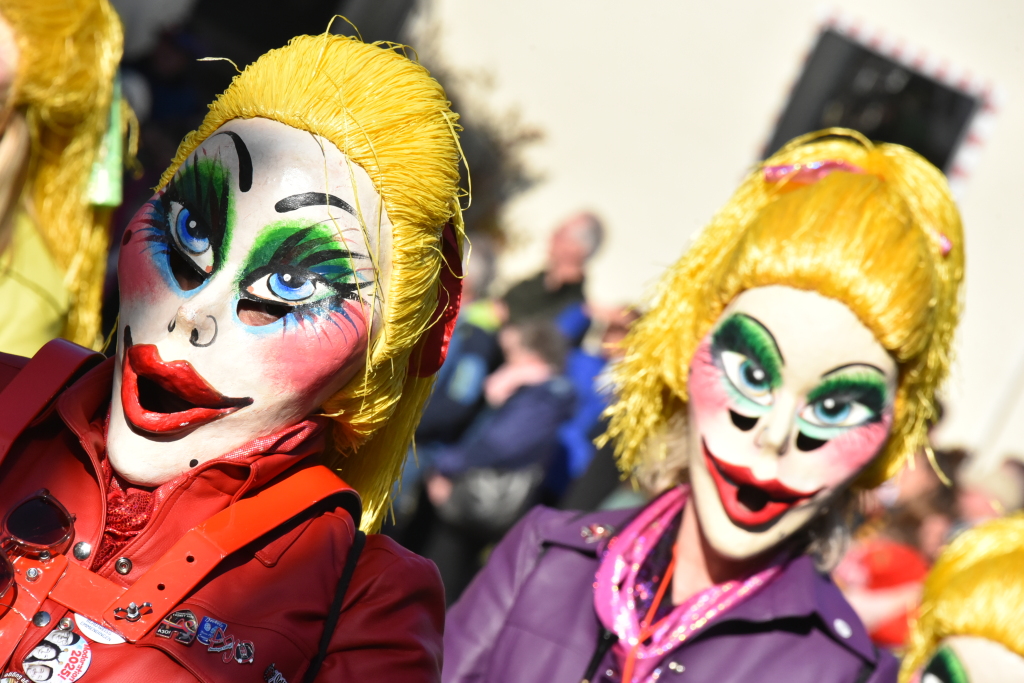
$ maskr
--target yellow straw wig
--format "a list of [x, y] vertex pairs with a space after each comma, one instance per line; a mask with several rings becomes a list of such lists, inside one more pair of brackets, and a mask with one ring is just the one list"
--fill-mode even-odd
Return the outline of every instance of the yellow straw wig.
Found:
[[1024, 658], [1024, 628], [1020, 627], [1024, 608], [1024, 516], [1019, 515], [995, 520], [965, 532], [953, 541], [939, 558], [926, 579], [919, 615], [912, 626], [908, 650], [903, 660], [899, 679], [901, 683], [910, 681], [915, 671], [925, 665], [944, 639], [951, 636], [976, 636], [998, 643]]
[[[695, 240], [685, 255], [663, 275], [648, 313], [634, 326], [625, 343], [626, 355], [618, 370], [618, 396], [610, 411], [609, 437], [615, 438], [621, 469], [670, 485], [674, 483], [650, 474], [677, 465], [667, 455], [665, 433], [679, 429], [686, 411], [688, 370], [694, 351], [733, 298], [749, 289], [777, 284], [817, 292], [848, 306], [898, 363], [899, 375], [892, 431], [884, 450], [858, 479], [858, 487], [872, 488], [897, 472], [919, 448], [927, 447], [927, 428], [935, 416], [934, 393], [949, 369], [951, 343], [959, 315], [964, 262], [961, 220], [942, 173], [911, 150], [894, 144], [873, 144], [854, 131], [833, 129], [795, 139], [749, 174], [736, 193]], [[865, 170], [865, 174], [837, 171], [810, 185], [765, 180], [763, 167], [841, 160]]]
[[[442, 88], [425, 68], [403, 55], [401, 47], [383, 43], [367, 44], [356, 39], [327, 34], [295, 37], [286, 47], [268, 52], [238, 75], [211, 107], [200, 128], [186, 137], [161, 182], [162, 187], [203, 140], [231, 119], [263, 117], [324, 137], [369, 174], [393, 225], [391, 285], [383, 298], [383, 328], [370, 347], [366, 369], [322, 407], [334, 421], [334, 448], [325, 458], [364, 499], [363, 529], [376, 530], [388, 509], [391, 489], [398, 477], [434, 378], [413, 377], [407, 370], [413, 349], [435, 318], [441, 268], [441, 232], [450, 221], [461, 245], [463, 228], [459, 199], [459, 150], [455, 124], [457, 120]], [[376, 231], [379, 226], [364, 226], [366, 230]]]
[[[108, 125], [115, 74], [122, 54], [122, 29], [118, 17], [107, 0], [0, 0], [0, 15], [13, 27], [19, 52], [16, 78], [13, 85], [13, 105], [23, 112], [32, 142], [25, 189], [29, 211], [58, 266], [63, 270], [71, 304], [64, 336], [82, 345], [94, 347], [99, 343], [101, 297], [108, 247], [109, 209], [92, 207], [87, 194], [89, 176]], [[132, 116], [125, 105], [126, 120]]]

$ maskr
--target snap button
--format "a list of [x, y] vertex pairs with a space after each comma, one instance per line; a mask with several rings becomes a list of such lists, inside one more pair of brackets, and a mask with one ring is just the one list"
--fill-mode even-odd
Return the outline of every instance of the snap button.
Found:
[[43, 611], [39, 611], [34, 615], [32, 620], [33, 624], [37, 627], [45, 627], [50, 623], [51, 619], [51, 615], [47, 612]]
[[75, 544], [73, 551], [73, 555], [76, 560], [83, 561], [89, 558], [91, 551], [91, 544], [83, 541]]
[[847, 639], [851, 637], [853, 633], [851, 626], [845, 621], [842, 619], [838, 618], [834, 620], [833, 625], [836, 632], [841, 638]]
[[133, 565], [130, 559], [124, 557], [120, 557], [115, 563], [115, 569], [118, 573], [122, 575], [126, 575], [130, 573]]
[[679, 663], [675, 662], [670, 662], [668, 665], [669, 670], [673, 671], [675, 673], [681, 673], [685, 671], [685, 666]]
[[611, 525], [591, 524], [581, 528], [581, 536], [587, 544], [597, 543], [611, 534], [615, 530]]

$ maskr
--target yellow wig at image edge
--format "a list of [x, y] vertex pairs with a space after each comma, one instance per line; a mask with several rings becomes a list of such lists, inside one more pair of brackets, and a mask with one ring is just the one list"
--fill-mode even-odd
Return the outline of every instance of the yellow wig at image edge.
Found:
[[[119, 18], [107, 0], [0, 0], [0, 15], [14, 30], [19, 55], [10, 103], [26, 120], [31, 149], [24, 188], [26, 206], [57, 266], [63, 271], [70, 305], [63, 336], [86, 347], [99, 348], [102, 292], [109, 242], [108, 232], [111, 209], [91, 206], [87, 193], [90, 175], [109, 122], [115, 75], [122, 55], [123, 34]], [[125, 126], [135, 118], [126, 104], [120, 103]], [[134, 156], [134, 139], [127, 154]]]
[[994, 520], [962, 533], [942, 553], [926, 579], [919, 613], [911, 628], [909, 647], [901, 666], [899, 683], [909, 683], [916, 671], [925, 665], [944, 639], [951, 636], [976, 636], [998, 643], [1024, 658], [1024, 629], [1020, 623], [1024, 614], [1024, 515], [1018, 514], [1007, 518]]

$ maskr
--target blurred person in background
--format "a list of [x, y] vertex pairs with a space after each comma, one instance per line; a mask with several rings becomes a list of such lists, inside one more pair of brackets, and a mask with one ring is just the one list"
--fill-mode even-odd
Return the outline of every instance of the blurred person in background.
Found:
[[463, 283], [462, 306], [449, 346], [448, 356], [438, 375], [431, 397], [416, 432], [417, 443], [426, 446], [433, 444], [450, 444], [456, 442], [484, 406], [484, 381], [501, 364], [502, 354], [497, 335], [500, 322], [492, 312], [493, 304], [486, 296], [494, 271], [494, 256], [485, 248], [475, 247], [467, 264]]
[[517, 323], [534, 318], [553, 320], [568, 307], [585, 302], [584, 289], [586, 266], [591, 257], [598, 251], [604, 238], [604, 226], [597, 216], [589, 212], [582, 212], [573, 215], [561, 223], [550, 238], [546, 268], [542, 272], [511, 287], [503, 297], [508, 313], [508, 322]]
[[958, 524], [954, 532], [958, 532], [996, 518], [1024, 509], [1024, 465], [1014, 457], [1005, 460], [993, 471], [981, 471], [973, 467], [965, 467], [959, 472], [957, 500]]
[[494, 274], [494, 255], [487, 240], [480, 240], [473, 248], [464, 271], [461, 307], [449, 344], [447, 358], [439, 371], [429, 400], [415, 434], [414, 447], [410, 449], [395, 496], [393, 522], [385, 527], [385, 532], [407, 548], [422, 553], [424, 541], [434, 520], [433, 511], [425, 495], [423, 473], [429, 471], [435, 451], [458, 442], [467, 428], [485, 407], [484, 385], [488, 377], [502, 363], [502, 352], [497, 339], [497, 331], [500, 325], [494, 301], [485, 296]]
[[496, 541], [537, 501], [547, 469], [559, 446], [558, 429], [571, 415], [574, 403], [571, 383], [562, 376], [566, 347], [561, 334], [548, 323], [536, 320], [507, 326], [498, 334], [505, 362], [486, 379], [484, 389], [487, 407], [456, 443], [433, 450], [430, 463], [433, 472], [427, 477], [426, 490], [438, 514], [425, 545], [424, 555], [435, 561], [442, 575], [449, 604], [457, 598], [479, 568], [484, 547]]
[[[879, 646], [894, 650], [904, 647], [909, 633], [909, 621], [919, 601], [924, 579], [930, 566], [947, 542], [956, 519], [956, 488], [943, 482], [926, 455], [918, 451], [911, 467], [906, 468], [896, 477], [863, 498], [865, 519], [857, 531], [848, 551], [833, 573], [833, 577], [864, 624], [873, 642]], [[967, 454], [961, 450], [935, 452], [936, 467], [950, 480], [955, 481], [959, 467]]]
[[[597, 451], [593, 439], [605, 430], [598, 430], [602, 414], [612, 399], [612, 367], [622, 354], [621, 343], [639, 315], [632, 307], [585, 305], [569, 306], [555, 321], [572, 346], [567, 356], [565, 375], [572, 383], [576, 398], [576, 404], [573, 416], [558, 430], [562, 449], [551, 469], [545, 487], [550, 496], [549, 504], [557, 504], [578, 479], [586, 473]], [[613, 489], [621, 482], [613, 461], [610, 469]], [[588, 505], [574, 509], [590, 509]]]

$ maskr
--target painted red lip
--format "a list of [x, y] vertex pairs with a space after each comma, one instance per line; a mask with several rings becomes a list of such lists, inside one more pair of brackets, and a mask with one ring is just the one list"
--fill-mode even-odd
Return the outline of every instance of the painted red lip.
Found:
[[[150, 344], [130, 345], [128, 340], [124, 355], [121, 390], [122, 405], [126, 419], [133, 428], [150, 434], [171, 435], [203, 425], [225, 416], [251, 404], [252, 398], [229, 398], [220, 393], [198, 374], [188, 361], [175, 361], [167, 363], [161, 360], [156, 346]], [[143, 396], [140, 397], [140, 379], [143, 384]], [[130, 340], [129, 333], [125, 337]]]
[[714, 457], [702, 440], [703, 451], [706, 465], [717, 487], [724, 509], [732, 521], [739, 526], [750, 528], [762, 527], [773, 522], [796, 505], [814, 496], [818, 491], [806, 493], [791, 489], [777, 480], [762, 481], [755, 478], [750, 469], [725, 462]]

